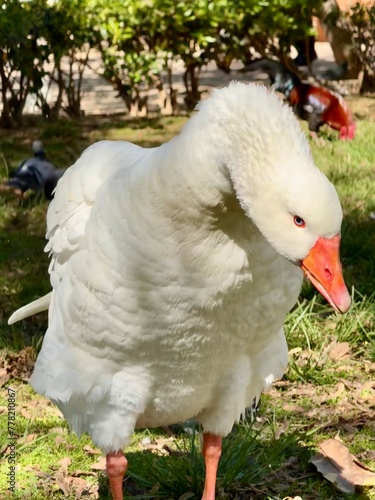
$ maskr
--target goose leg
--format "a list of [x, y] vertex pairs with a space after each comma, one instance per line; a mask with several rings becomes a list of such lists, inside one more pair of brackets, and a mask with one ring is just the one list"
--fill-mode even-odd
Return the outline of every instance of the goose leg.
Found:
[[113, 500], [123, 500], [122, 481], [127, 468], [128, 463], [122, 451], [115, 451], [117, 452], [112, 452], [106, 455], [106, 469], [110, 484], [111, 493], [112, 493]]
[[222, 446], [222, 438], [218, 436], [208, 433], [204, 433], [203, 438], [203, 453], [205, 464], [206, 471], [205, 474], [205, 482], [203, 495], [201, 500], [215, 500], [216, 479], [218, 466], [221, 454]]

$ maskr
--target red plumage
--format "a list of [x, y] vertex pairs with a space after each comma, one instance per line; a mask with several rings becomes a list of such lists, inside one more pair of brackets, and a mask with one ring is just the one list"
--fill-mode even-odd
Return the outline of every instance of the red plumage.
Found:
[[353, 139], [355, 134], [355, 124], [353, 120], [352, 115], [346, 103], [342, 97], [326, 88], [304, 83], [297, 83], [293, 88], [288, 97], [288, 100], [292, 107], [296, 110], [296, 114], [309, 123], [309, 129], [316, 133], [322, 124], [326, 124], [335, 130], [339, 130], [339, 136], [340, 140]]
[[324, 87], [303, 83], [298, 75], [290, 71], [284, 66], [280, 62], [268, 59], [261, 59], [251, 63], [244, 68], [244, 71], [260, 70], [267, 73], [275, 90], [284, 94], [297, 116], [302, 119], [308, 122], [309, 130], [313, 133], [317, 133], [322, 125], [326, 124], [333, 129], [339, 131], [339, 140], [350, 140], [354, 138], [355, 134], [355, 123], [351, 113], [345, 101], [340, 95], [335, 93]]

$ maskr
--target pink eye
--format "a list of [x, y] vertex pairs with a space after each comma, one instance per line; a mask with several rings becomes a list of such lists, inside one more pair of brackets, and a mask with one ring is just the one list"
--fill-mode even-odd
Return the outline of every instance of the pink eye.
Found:
[[301, 228], [305, 227], [305, 222], [302, 218], [298, 216], [294, 216], [294, 223], [299, 227], [303, 227]]

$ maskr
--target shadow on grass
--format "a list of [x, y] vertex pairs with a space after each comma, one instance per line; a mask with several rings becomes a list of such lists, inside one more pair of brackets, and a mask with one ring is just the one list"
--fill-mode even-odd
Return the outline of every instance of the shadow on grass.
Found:
[[68, 168], [78, 159], [84, 150], [92, 144], [103, 139], [116, 140], [129, 140], [143, 147], [156, 147], [170, 139], [170, 137], [178, 133], [186, 118], [184, 114], [177, 117], [169, 117], [159, 116], [143, 118], [130, 118], [118, 113], [118, 115], [98, 115], [84, 117], [74, 120], [64, 118], [51, 122], [35, 118], [31, 120], [29, 126], [6, 135], [0, 128], [0, 177], [6, 178], [9, 171], [16, 168], [21, 161], [32, 156], [32, 142], [37, 139], [42, 140], [49, 160], [56, 168]]
[[361, 221], [354, 214], [353, 217], [349, 217], [344, 220], [342, 231], [342, 256], [344, 272], [347, 278], [348, 285], [353, 286], [363, 295], [371, 295], [375, 290], [375, 220], [370, 218], [366, 221]]
[[36, 346], [39, 342], [39, 336], [45, 333], [47, 316], [42, 314], [33, 317], [11, 326], [6, 324], [10, 314], [18, 308], [43, 295], [50, 290], [48, 271], [49, 258], [44, 252], [46, 241], [44, 236], [45, 232], [45, 217], [48, 204], [32, 196], [20, 206], [18, 198], [12, 193], [6, 193], [7, 206], [6, 213], [0, 216], [0, 330], [0, 347], [6, 347], [19, 350], [28, 345]]
[[[125, 483], [126, 496], [133, 498], [196, 499], [201, 498], [204, 484], [204, 464], [201, 451], [200, 438], [197, 434], [178, 436], [180, 444], [177, 449], [172, 450], [164, 445], [163, 455], [154, 453], [150, 451], [141, 451], [126, 454], [129, 464], [128, 474]], [[264, 463], [267, 459], [264, 455], [258, 435], [259, 431], [253, 430], [250, 425], [245, 424], [236, 427], [227, 439], [223, 439], [223, 449], [218, 472], [217, 488], [220, 493], [219, 498], [243, 498], [239, 494], [247, 492], [247, 499], [250, 491], [258, 491], [265, 474], [270, 472]], [[288, 436], [287, 440], [282, 439], [267, 450], [271, 452], [269, 458], [272, 462], [276, 454], [280, 460], [280, 451], [290, 449], [295, 446], [295, 436]], [[101, 498], [108, 498], [108, 482], [105, 477], [100, 480], [101, 488]], [[279, 452], [275, 453], [277, 447]]]
[[[223, 450], [218, 472], [217, 485], [217, 499], [279, 499], [297, 495], [307, 499], [329, 498], [333, 500], [342, 499], [342, 494], [323, 478], [308, 461], [314, 450], [303, 444], [305, 433], [295, 431], [283, 433], [276, 438], [272, 436], [265, 437], [261, 429], [257, 430], [246, 424], [235, 427], [234, 431], [223, 441]], [[149, 451], [142, 451], [125, 454], [130, 465], [124, 484], [124, 498], [150, 499], [197, 500], [201, 498], [204, 484], [204, 465], [199, 442], [194, 436], [188, 437], [184, 436], [181, 448], [163, 456]], [[101, 500], [110, 500], [108, 479], [102, 475], [99, 480], [100, 487], [99, 491]], [[349, 499], [365, 500], [370, 498], [365, 494], [345, 497]]]

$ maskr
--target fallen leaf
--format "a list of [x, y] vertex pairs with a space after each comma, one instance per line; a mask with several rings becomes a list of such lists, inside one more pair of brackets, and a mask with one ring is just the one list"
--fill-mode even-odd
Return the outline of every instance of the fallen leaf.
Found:
[[283, 405], [283, 410], [287, 412], [299, 413], [303, 413], [307, 410], [306, 409], [296, 405], [297, 404], [287, 404]]
[[19, 407], [18, 413], [25, 418], [25, 419], [30, 420], [32, 419], [32, 415], [28, 410], [27, 408], [21, 407], [20, 409]]
[[68, 496], [70, 494], [71, 488], [68, 480], [64, 477], [63, 473], [58, 472], [58, 473], [55, 474], [54, 478], [56, 482], [59, 487], [63, 492], [65, 496]]
[[289, 351], [289, 355], [300, 354], [298, 353], [302, 352], [302, 348], [301, 347], [298, 347], [294, 348], [290, 350]]
[[350, 494], [354, 494], [356, 486], [375, 486], [375, 473], [362, 467], [358, 461], [351, 455], [348, 449], [342, 442], [337, 439], [329, 439], [319, 444], [320, 453], [311, 457], [310, 462], [314, 464], [320, 473], [328, 480], [334, 484], [341, 491]]
[[356, 457], [352, 455], [351, 455], [355, 464], [359, 466], [362, 469], [372, 472], [374, 474], [375, 474], [368, 466], [364, 464]]
[[66, 441], [63, 436], [59, 435], [57, 435], [55, 439], [55, 444], [56, 448], [60, 448], [58, 447], [62, 444], [66, 445]]
[[83, 448], [83, 449], [87, 454], [92, 455], [97, 454], [101, 454], [101, 451], [98, 449], [94, 448], [89, 445], [85, 445]]
[[278, 440], [281, 436], [281, 435], [286, 433], [289, 427], [289, 422], [286, 420], [283, 424], [279, 425], [275, 433], [275, 439]]
[[34, 348], [29, 346], [16, 353], [7, 353], [5, 357], [5, 368], [10, 377], [14, 379], [19, 379], [23, 381], [28, 381], [32, 371], [35, 363], [36, 355]]
[[91, 469], [96, 470], [106, 470], [106, 458], [104, 457], [100, 457], [100, 459], [95, 463], [90, 466]]
[[69, 465], [71, 464], [71, 458], [67, 457], [64, 457], [58, 461], [58, 463], [60, 466], [60, 468], [58, 472], [63, 474], [67, 474]]
[[79, 469], [70, 473], [70, 476], [74, 477], [87, 476], [96, 476], [96, 474], [95, 472], [80, 470]]
[[329, 354], [329, 356], [331, 359], [336, 361], [342, 359], [346, 357], [350, 351], [350, 346], [348, 342], [337, 342], [331, 350]]
[[77, 477], [68, 477], [69, 480], [71, 488], [74, 491], [76, 500], [81, 498], [83, 494], [87, 493], [91, 485], [85, 480], [81, 478]]
[[313, 464], [317, 469], [326, 479], [332, 483], [342, 492], [348, 494], [353, 494], [355, 491], [355, 485], [341, 474], [334, 464], [332, 464], [328, 458], [323, 455], [318, 453], [310, 458], [309, 462]]
[[371, 406], [375, 405], [375, 382], [373, 381], [367, 381], [361, 385], [354, 394], [353, 396], [359, 403], [368, 402], [373, 403], [369, 406]]
[[10, 375], [5, 368], [0, 368], [0, 385], [1, 387], [5, 385], [9, 380], [10, 379]]
[[143, 440], [142, 443], [142, 448], [145, 450], [149, 450], [160, 454], [163, 455], [171, 454], [170, 450], [171, 450], [170, 446], [175, 440], [173, 436], [165, 438], [161, 437], [151, 440], [153, 441]]
[[48, 480], [52, 480], [54, 476], [51, 474], [44, 471], [39, 471], [37, 470], [33, 473], [37, 476], [44, 479]]
[[288, 392], [288, 396], [295, 396], [299, 399], [302, 397], [314, 397], [316, 394], [317, 390], [315, 386], [311, 384], [304, 384], [306, 385], [296, 387], [289, 390]]
[[327, 400], [335, 400], [345, 392], [345, 386], [343, 382], [338, 382], [335, 392], [329, 394], [324, 398], [325, 402]]
[[[346, 434], [354, 436], [358, 431], [358, 428], [360, 424], [348, 423], [342, 425], [342, 429], [345, 430]], [[347, 438], [348, 440], [348, 437]]]
[[365, 450], [365, 451], [361, 453], [361, 457], [364, 459], [371, 461], [375, 461], [375, 450]]
[[94, 484], [92, 485], [91, 485], [88, 491], [89, 496], [90, 494], [90, 499], [99, 499], [99, 486], [98, 484]]

